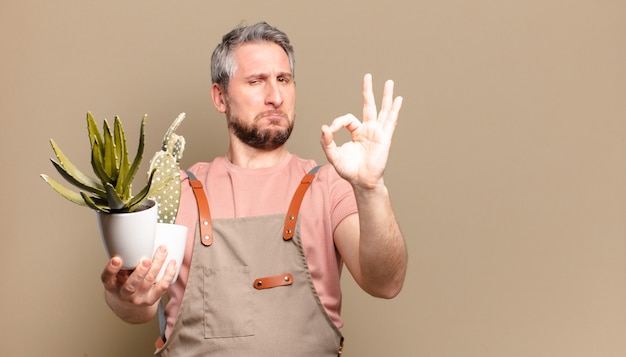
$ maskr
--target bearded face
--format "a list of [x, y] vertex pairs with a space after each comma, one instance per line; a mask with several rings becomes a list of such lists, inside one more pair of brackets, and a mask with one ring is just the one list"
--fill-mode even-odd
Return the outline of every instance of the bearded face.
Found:
[[[230, 106], [227, 101], [226, 117], [228, 121], [228, 125], [238, 139], [250, 146], [257, 149], [270, 150], [275, 149], [285, 144], [290, 136], [294, 126], [294, 120], [289, 120], [288, 115], [279, 110], [268, 111], [257, 114], [251, 123], [247, 123], [232, 112]], [[269, 124], [261, 126], [261, 122]]]
[[293, 129], [295, 117], [295, 84], [288, 56], [280, 46], [269, 42], [243, 44], [234, 51], [234, 58], [237, 65], [229, 80], [226, 88], [214, 83], [212, 87], [212, 97], [218, 111], [225, 113], [232, 138], [252, 148], [264, 150], [272, 150], [282, 147], [288, 139]]

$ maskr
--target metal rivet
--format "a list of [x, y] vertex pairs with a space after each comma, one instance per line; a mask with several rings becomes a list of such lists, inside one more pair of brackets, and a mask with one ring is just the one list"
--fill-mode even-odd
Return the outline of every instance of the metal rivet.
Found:
[[206, 227], [207, 226], [209, 225], [209, 222], [205, 220], [203, 223]]
[[261, 285], [262, 287], [262, 281], [258, 280], [260, 281], [257, 281], [256, 285], [260, 287]]
[[287, 234], [291, 234], [292, 231], [289, 229], [287, 230], [286, 231]]
[[206, 240], [210, 240], [210, 236], [208, 235], [207, 235], [203, 238]]
[[293, 215], [289, 217], [290, 220], [294, 220], [295, 218]]
[[285, 276], [284, 279], [284, 280], [288, 282], [290, 280], [289, 276]]

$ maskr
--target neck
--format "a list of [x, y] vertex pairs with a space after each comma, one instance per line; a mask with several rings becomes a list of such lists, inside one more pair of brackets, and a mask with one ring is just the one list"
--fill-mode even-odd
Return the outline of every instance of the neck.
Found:
[[268, 150], [257, 149], [246, 145], [238, 145], [231, 142], [226, 157], [233, 164], [240, 167], [253, 169], [270, 167], [275, 165], [283, 159], [289, 153], [284, 145], [276, 149]]

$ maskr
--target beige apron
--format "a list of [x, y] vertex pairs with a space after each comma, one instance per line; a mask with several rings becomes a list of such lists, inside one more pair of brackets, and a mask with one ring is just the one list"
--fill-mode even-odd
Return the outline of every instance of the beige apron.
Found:
[[179, 314], [170, 335], [165, 344], [157, 344], [156, 355], [165, 357], [172, 356], [259, 356], [301, 356], [337, 356], [341, 354], [343, 339], [340, 332], [328, 316], [316, 292], [306, 261], [301, 242], [298, 219], [298, 211], [304, 195], [313, 179], [315, 173], [308, 173], [303, 179], [292, 200], [287, 215], [277, 215], [211, 220], [205, 193], [200, 182], [191, 175], [190, 179], [199, 207], [200, 223], [196, 232], [189, 275]]

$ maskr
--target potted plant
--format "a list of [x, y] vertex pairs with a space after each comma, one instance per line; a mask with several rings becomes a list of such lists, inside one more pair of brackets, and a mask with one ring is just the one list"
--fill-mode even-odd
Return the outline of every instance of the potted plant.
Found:
[[[156, 153], [151, 161], [146, 183], [136, 194], [132, 194], [132, 185], [141, 163], [144, 152], [146, 115], [142, 118], [137, 152], [131, 163], [124, 132], [120, 118], [116, 116], [112, 129], [105, 118], [101, 133], [91, 113], [87, 112], [87, 126], [89, 139], [91, 146], [91, 165], [95, 178], [85, 174], [69, 160], [53, 139], [49, 140], [58, 161], [51, 160], [53, 165], [58, 172], [68, 183], [77, 188], [78, 192], [68, 189], [45, 174], [40, 175], [56, 192], [73, 203], [96, 210], [98, 224], [105, 249], [109, 258], [116, 255], [122, 258], [124, 269], [133, 269], [142, 259], [151, 258], [155, 247], [158, 226], [162, 224], [173, 224], [176, 216], [180, 194], [180, 182], [179, 163], [184, 149], [185, 139], [174, 132], [186, 116], [182, 112], [174, 121], [166, 133], [161, 150]], [[176, 260], [181, 263], [182, 257]]]

